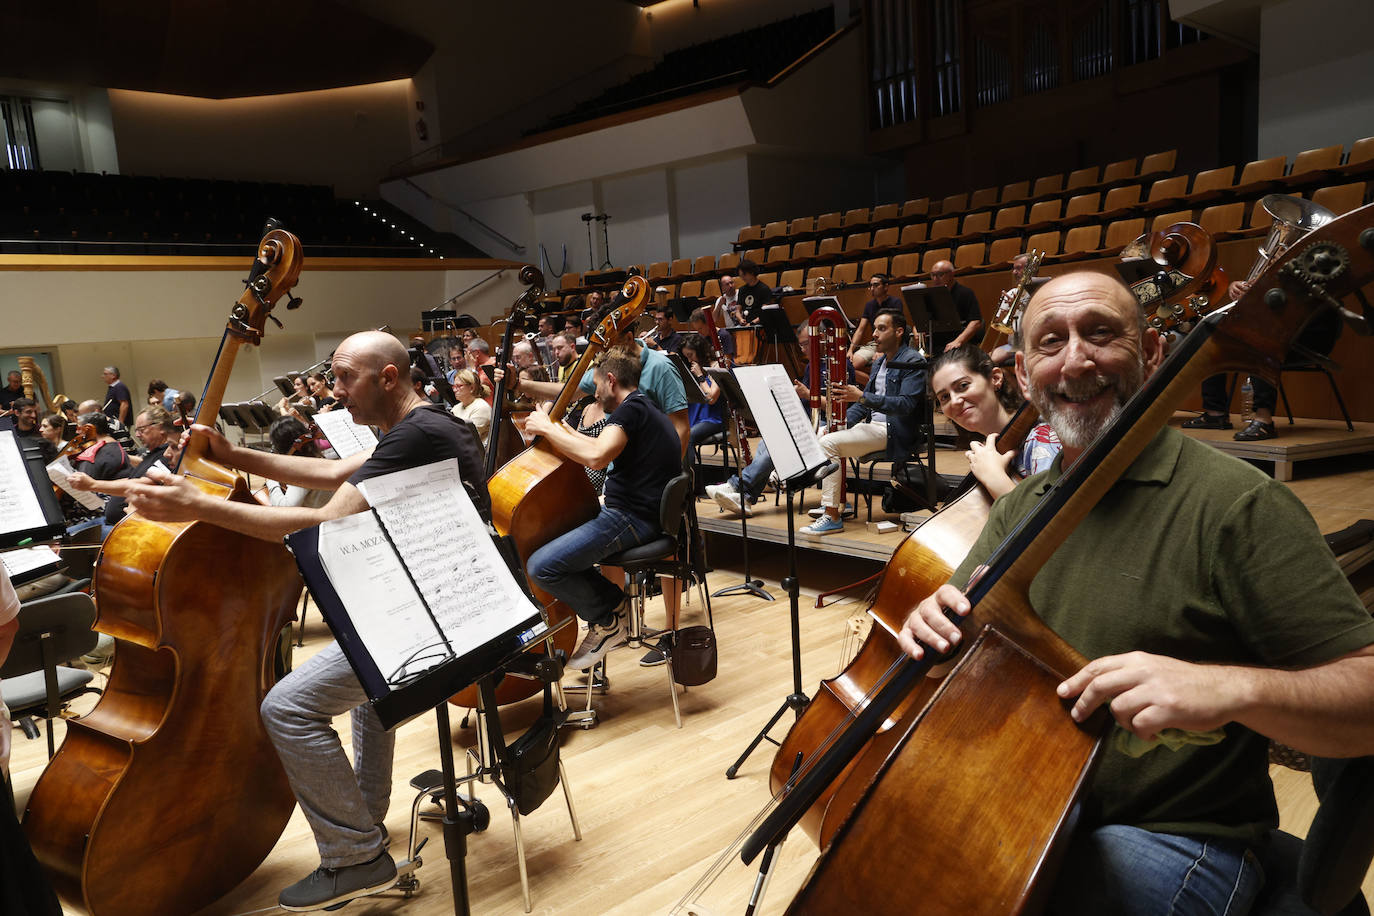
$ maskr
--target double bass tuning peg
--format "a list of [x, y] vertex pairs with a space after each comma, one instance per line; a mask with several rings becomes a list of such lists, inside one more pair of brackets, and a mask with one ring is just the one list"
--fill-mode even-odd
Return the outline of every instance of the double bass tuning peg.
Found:
[[303, 303], [303, 298], [294, 296], [289, 290], [285, 293], [287, 300], [287, 310], [294, 310], [300, 307]]

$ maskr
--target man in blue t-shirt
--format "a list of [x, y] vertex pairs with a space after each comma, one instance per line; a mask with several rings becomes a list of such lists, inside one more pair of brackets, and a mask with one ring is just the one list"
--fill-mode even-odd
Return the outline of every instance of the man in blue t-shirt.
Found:
[[567, 604], [588, 624], [588, 632], [567, 663], [571, 669], [589, 669], [611, 649], [625, 641], [624, 591], [603, 576], [594, 565], [605, 557], [656, 538], [662, 531], [659, 517], [662, 494], [668, 483], [681, 472], [682, 459], [671, 421], [639, 388], [640, 363], [632, 357], [616, 349], [594, 371], [595, 395], [609, 419], [598, 437], [585, 436], [535, 410], [529, 417], [525, 431], [543, 437], [565, 457], [591, 468], [609, 468], [605, 486], [605, 502], [596, 518], [542, 546], [531, 555], [527, 568], [531, 581]]

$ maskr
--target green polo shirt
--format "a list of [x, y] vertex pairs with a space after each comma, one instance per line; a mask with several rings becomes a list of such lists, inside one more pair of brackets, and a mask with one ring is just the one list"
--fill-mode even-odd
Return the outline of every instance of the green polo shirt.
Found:
[[[1032, 607], [1047, 624], [1088, 659], [1138, 650], [1194, 662], [1287, 667], [1309, 667], [1374, 643], [1374, 622], [1341, 572], [1309, 513], [1289, 489], [1251, 466], [1167, 428], [1160, 432], [1033, 580], [1029, 595]], [[1267, 739], [1233, 722], [1226, 726], [1226, 739], [1211, 747], [1157, 748], [1136, 759], [1122, 754], [1109, 739], [1085, 804], [1085, 824], [1125, 824], [1161, 832], [1235, 839], [1258, 845], [1278, 818], [1267, 766]], [[1027, 480], [995, 503], [984, 531], [950, 581], [959, 587], [1061, 475], [1060, 457], [1048, 470]]]

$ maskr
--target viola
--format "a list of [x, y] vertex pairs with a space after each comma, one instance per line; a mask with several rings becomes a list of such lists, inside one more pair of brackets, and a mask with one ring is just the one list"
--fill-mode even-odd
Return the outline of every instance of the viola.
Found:
[[[23, 821], [34, 851], [61, 897], [97, 916], [193, 912], [211, 903], [251, 874], [273, 848], [294, 809], [295, 800], [258, 714], [259, 704], [287, 667], [291, 624], [303, 585], [285, 546], [257, 540], [203, 522], [157, 523], [135, 514], [124, 517], [104, 542], [94, 572], [98, 630], [116, 638], [116, 658], [104, 696], [88, 715], [69, 721], [66, 741], [35, 785]], [[232, 306], [220, 350], [199, 403], [198, 422], [214, 424], [239, 346], [259, 343], [273, 304], [294, 286], [302, 264], [300, 241], [270, 221], [241, 298]], [[177, 470], [204, 491], [235, 501], [254, 500], [243, 478], [206, 458], [205, 439], [196, 436], [182, 453]]]

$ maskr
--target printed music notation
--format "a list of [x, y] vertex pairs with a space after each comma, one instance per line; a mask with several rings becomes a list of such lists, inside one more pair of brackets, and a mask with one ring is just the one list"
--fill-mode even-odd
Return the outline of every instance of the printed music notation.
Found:
[[378, 440], [370, 427], [354, 423], [347, 410], [332, 410], [314, 414], [313, 419], [327, 438], [331, 446], [341, 459], [376, 446]]
[[0, 430], [0, 519], [4, 532], [21, 532], [43, 527], [47, 523], [25, 467], [21, 450], [12, 430]]
[[826, 459], [786, 370], [779, 364], [737, 367], [735, 374], [761, 435], [773, 459], [779, 477], [784, 480], [826, 464]]
[[540, 613], [515, 581], [460, 480], [456, 458], [363, 481], [358, 487], [374, 510], [320, 524], [318, 552], [333, 587], [344, 602], [359, 637], [387, 681], [394, 684], [455, 656], [462, 656]]

